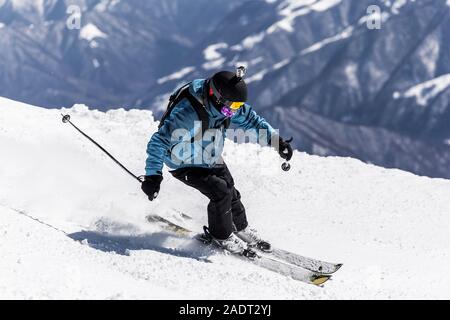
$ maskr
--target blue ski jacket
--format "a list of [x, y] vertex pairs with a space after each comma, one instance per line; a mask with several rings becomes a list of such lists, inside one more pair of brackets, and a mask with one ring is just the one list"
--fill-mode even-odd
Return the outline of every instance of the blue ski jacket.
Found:
[[[158, 131], [153, 134], [147, 146], [146, 175], [162, 175], [163, 165], [166, 164], [170, 169], [174, 170], [185, 167], [213, 167], [221, 162], [224, 140], [231, 130], [235, 135], [238, 131], [234, 131], [230, 129], [226, 130], [225, 125], [227, 118], [223, 115], [208, 101], [205, 106], [209, 119], [209, 129], [203, 135], [198, 135], [202, 130], [202, 124], [194, 108], [187, 99], [182, 99], [175, 106]], [[240, 133], [244, 132], [247, 137], [254, 137], [256, 142], [263, 144], [269, 143], [272, 136], [277, 134], [274, 128], [263, 118], [258, 115], [249, 104], [245, 104], [235, 114], [230, 121], [241, 129]], [[204, 79], [197, 79], [190, 84], [189, 91], [194, 97], [203, 102]]]

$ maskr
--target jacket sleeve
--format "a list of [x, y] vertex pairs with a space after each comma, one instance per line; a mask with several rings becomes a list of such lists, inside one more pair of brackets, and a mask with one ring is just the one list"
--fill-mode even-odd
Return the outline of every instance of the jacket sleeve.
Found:
[[183, 101], [176, 105], [159, 130], [153, 134], [147, 146], [147, 156], [145, 171], [147, 176], [152, 175], [162, 175], [162, 171], [165, 158], [169, 153], [172, 143], [172, 133], [177, 129], [184, 129], [189, 131], [190, 125], [195, 120], [192, 116], [194, 112], [189, 103]]
[[164, 158], [167, 151], [170, 146], [170, 135], [168, 135], [168, 124], [164, 124], [157, 132], [155, 132], [152, 136], [147, 146], [147, 156], [145, 171], [147, 176], [154, 175], [162, 175], [162, 171], [164, 162]]
[[234, 115], [232, 119], [232, 123], [236, 124], [240, 128], [246, 130], [254, 130], [258, 131], [262, 129], [267, 131], [267, 141], [259, 141], [260, 134], [257, 134], [259, 143], [264, 142], [270, 143], [271, 137], [278, 134], [276, 130], [262, 117], [255, 112], [250, 105], [246, 104], [240, 108], [238, 112]]

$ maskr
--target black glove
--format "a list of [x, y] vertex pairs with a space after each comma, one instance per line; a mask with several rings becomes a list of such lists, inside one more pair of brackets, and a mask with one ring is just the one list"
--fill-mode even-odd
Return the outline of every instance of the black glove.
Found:
[[289, 139], [290, 140], [284, 141], [280, 136], [279, 138], [279, 145], [277, 150], [281, 158], [286, 159], [284, 160], [288, 161], [292, 158], [293, 154], [293, 150], [290, 144], [291, 141], [292, 143], [293, 138]]
[[160, 189], [160, 185], [163, 179], [164, 178], [160, 175], [154, 175], [150, 176], [145, 176], [145, 178], [143, 182], [142, 183], [141, 188], [146, 195], [147, 195], [149, 200], [152, 201], [158, 196]]

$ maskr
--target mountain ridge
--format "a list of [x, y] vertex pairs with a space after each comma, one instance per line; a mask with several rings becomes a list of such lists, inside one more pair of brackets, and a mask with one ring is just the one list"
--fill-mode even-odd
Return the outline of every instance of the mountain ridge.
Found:
[[[0, 8], [0, 20], [4, 25], [0, 30], [0, 95], [49, 107], [69, 107], [76, 103], [83, 103], [102, 110], [119, 107], [149, 109], [158, 117], [166, 107], [169, 95], [181, 84], [197, 78], [204, 78], [221, 69], [232, 69], [239, 64], [248, 65], [249, 103], [287, 136], [301, 133], [311, 138], [296, 137], [294, 147], [314, 153], [313, 145], [320, 145], [323, 153], [346, 155], [348, 149], [359, 150], [353, 153], [360, 159], [389, 167], [393, 165], [420, 175], [447, 177], [448, 159], [447, 147], [450, 136], [450, 86], [445, 85], [449, 73], [450, 45], [447, 40], [450, 36], [450, 6], [446, 0], [388, 1], [383, 0], [339, 1], [320, 0], [240, 1], [197, 1], [188, 3], [182, 0], [161, 4], [158, 0], [145, 1], [81, 0], [77, 1], [47, 0], [40, 2], [42, 8], [15, 10], [11, 0], [7, 0]], [[314, 130], [327, 132], [328, 119], [338, 123], [340, 128], [353, 132], [352, 126], [363, 126], [368, 141], [365, 150], [360, 144], [360, 135], [348, 135], [344, 130], [338, 129], [334, 137], [342, 149], [325, 150], [324, 141], [314, 141]], [[317, 119], [315, 128], [308, 129], [299, 122], [297, 127], [292, 122], [286, 127], [278, 119], [275, 109], [279, 107], [295, 114], [305, 112]], [[82, 10], [81, 30], [67, 30], [65, 10], [69, 3], [77, 3]], [[415, 154], [425, 157], [427, 153], [437, 164], [435, 168], [418, 160]], [[366, 24], [370, 18], [381, 23], [381, 29], [368, 29]], [[367, 15], [368, 5], [378, 5], [380, 14]], [[82, 36], [82, 32], [88, 26], [97, 30], [97, 34]], [[398, 141], [397, 148], [385, 148], [391, 141]], [[397, 149], [403, 148], [411, 151], [409, 156]]]

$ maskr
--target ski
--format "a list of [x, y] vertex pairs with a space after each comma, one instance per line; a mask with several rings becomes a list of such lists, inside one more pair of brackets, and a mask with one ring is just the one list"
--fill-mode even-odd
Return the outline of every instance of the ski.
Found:
[[272, 252], [267, 252], [259, 249], [256, 247], [254, 248], [259, 250], [258, 251], [263, 253], [263, 254], [280, 260], [309, 270], [318, 273], [325, 275], [328, 274], [333, 274], [341, 268], [343, 264], [337, 263], [332, 263], [310, 258], [278, 248], [272, 248]]
[[[231, 254], [229, 255], [233, 257], [253, 264], [277, 273], [284, 276], [289, 277], [295, 280], [318, 286], [322, 285], [326, 282], [331, 279], [331, 275], [327, 275], [319, 273], [275, 259], [260, 252], [249, 249], [250, 253], [245, 255]], [[195, 239], [206, 245], [213, 246], [219, 250], [223, 250], [214, 244], [214, 242], [203, 234], [195, 235]]]
[[[308, 270], [316, 275], [324, 276], [333, 274], [341, 268], [342, 264], [327, 262], [307, 257], [278, 248], [272, 248], [271, 252], [261, 250], [257, 247], [254, 248], [259, 254], [259, 263], [261, 263], [261, 259], [265, 261], [263, 263], [266, 268], [275, 268], [273, 267], [277, 262], [285, 264], [281, 265], [285, 269], [285, 273], [294, 273], [293, 279], [295, 277], [295, 271], [287, 271], [285, 265], [293, 266]], [[192, 231], [169, 220], [158, 215], [147, 215], [146, 220], [152, 223], [157, 223], [165, 230], [183, 236], [190, 235]], [[322, 277], [313, 282], [319, 282], [323, 280], [325, 282], [330, 278]], [[301, 281], [305, 280], [303, 277]], [[204, 239], [200, 241], [205, 241]]]
[[256, 258], [252, 260], [244, 257], [244, 259], [264, 268], [299, 281], [319, 286], [331, 279], [332, 275], [326, 275], [314, 272], [310, 270], [297, 266], [293, 265], [258, 254]]
[[180, 235], [187, 235], [191, 233], [192, 231], [173, 222], [158, 215], [149, 215], [147, 216], [146, 217], [147, 221], [151, 223], [156, 223], [160, 225], [164, 230]]

